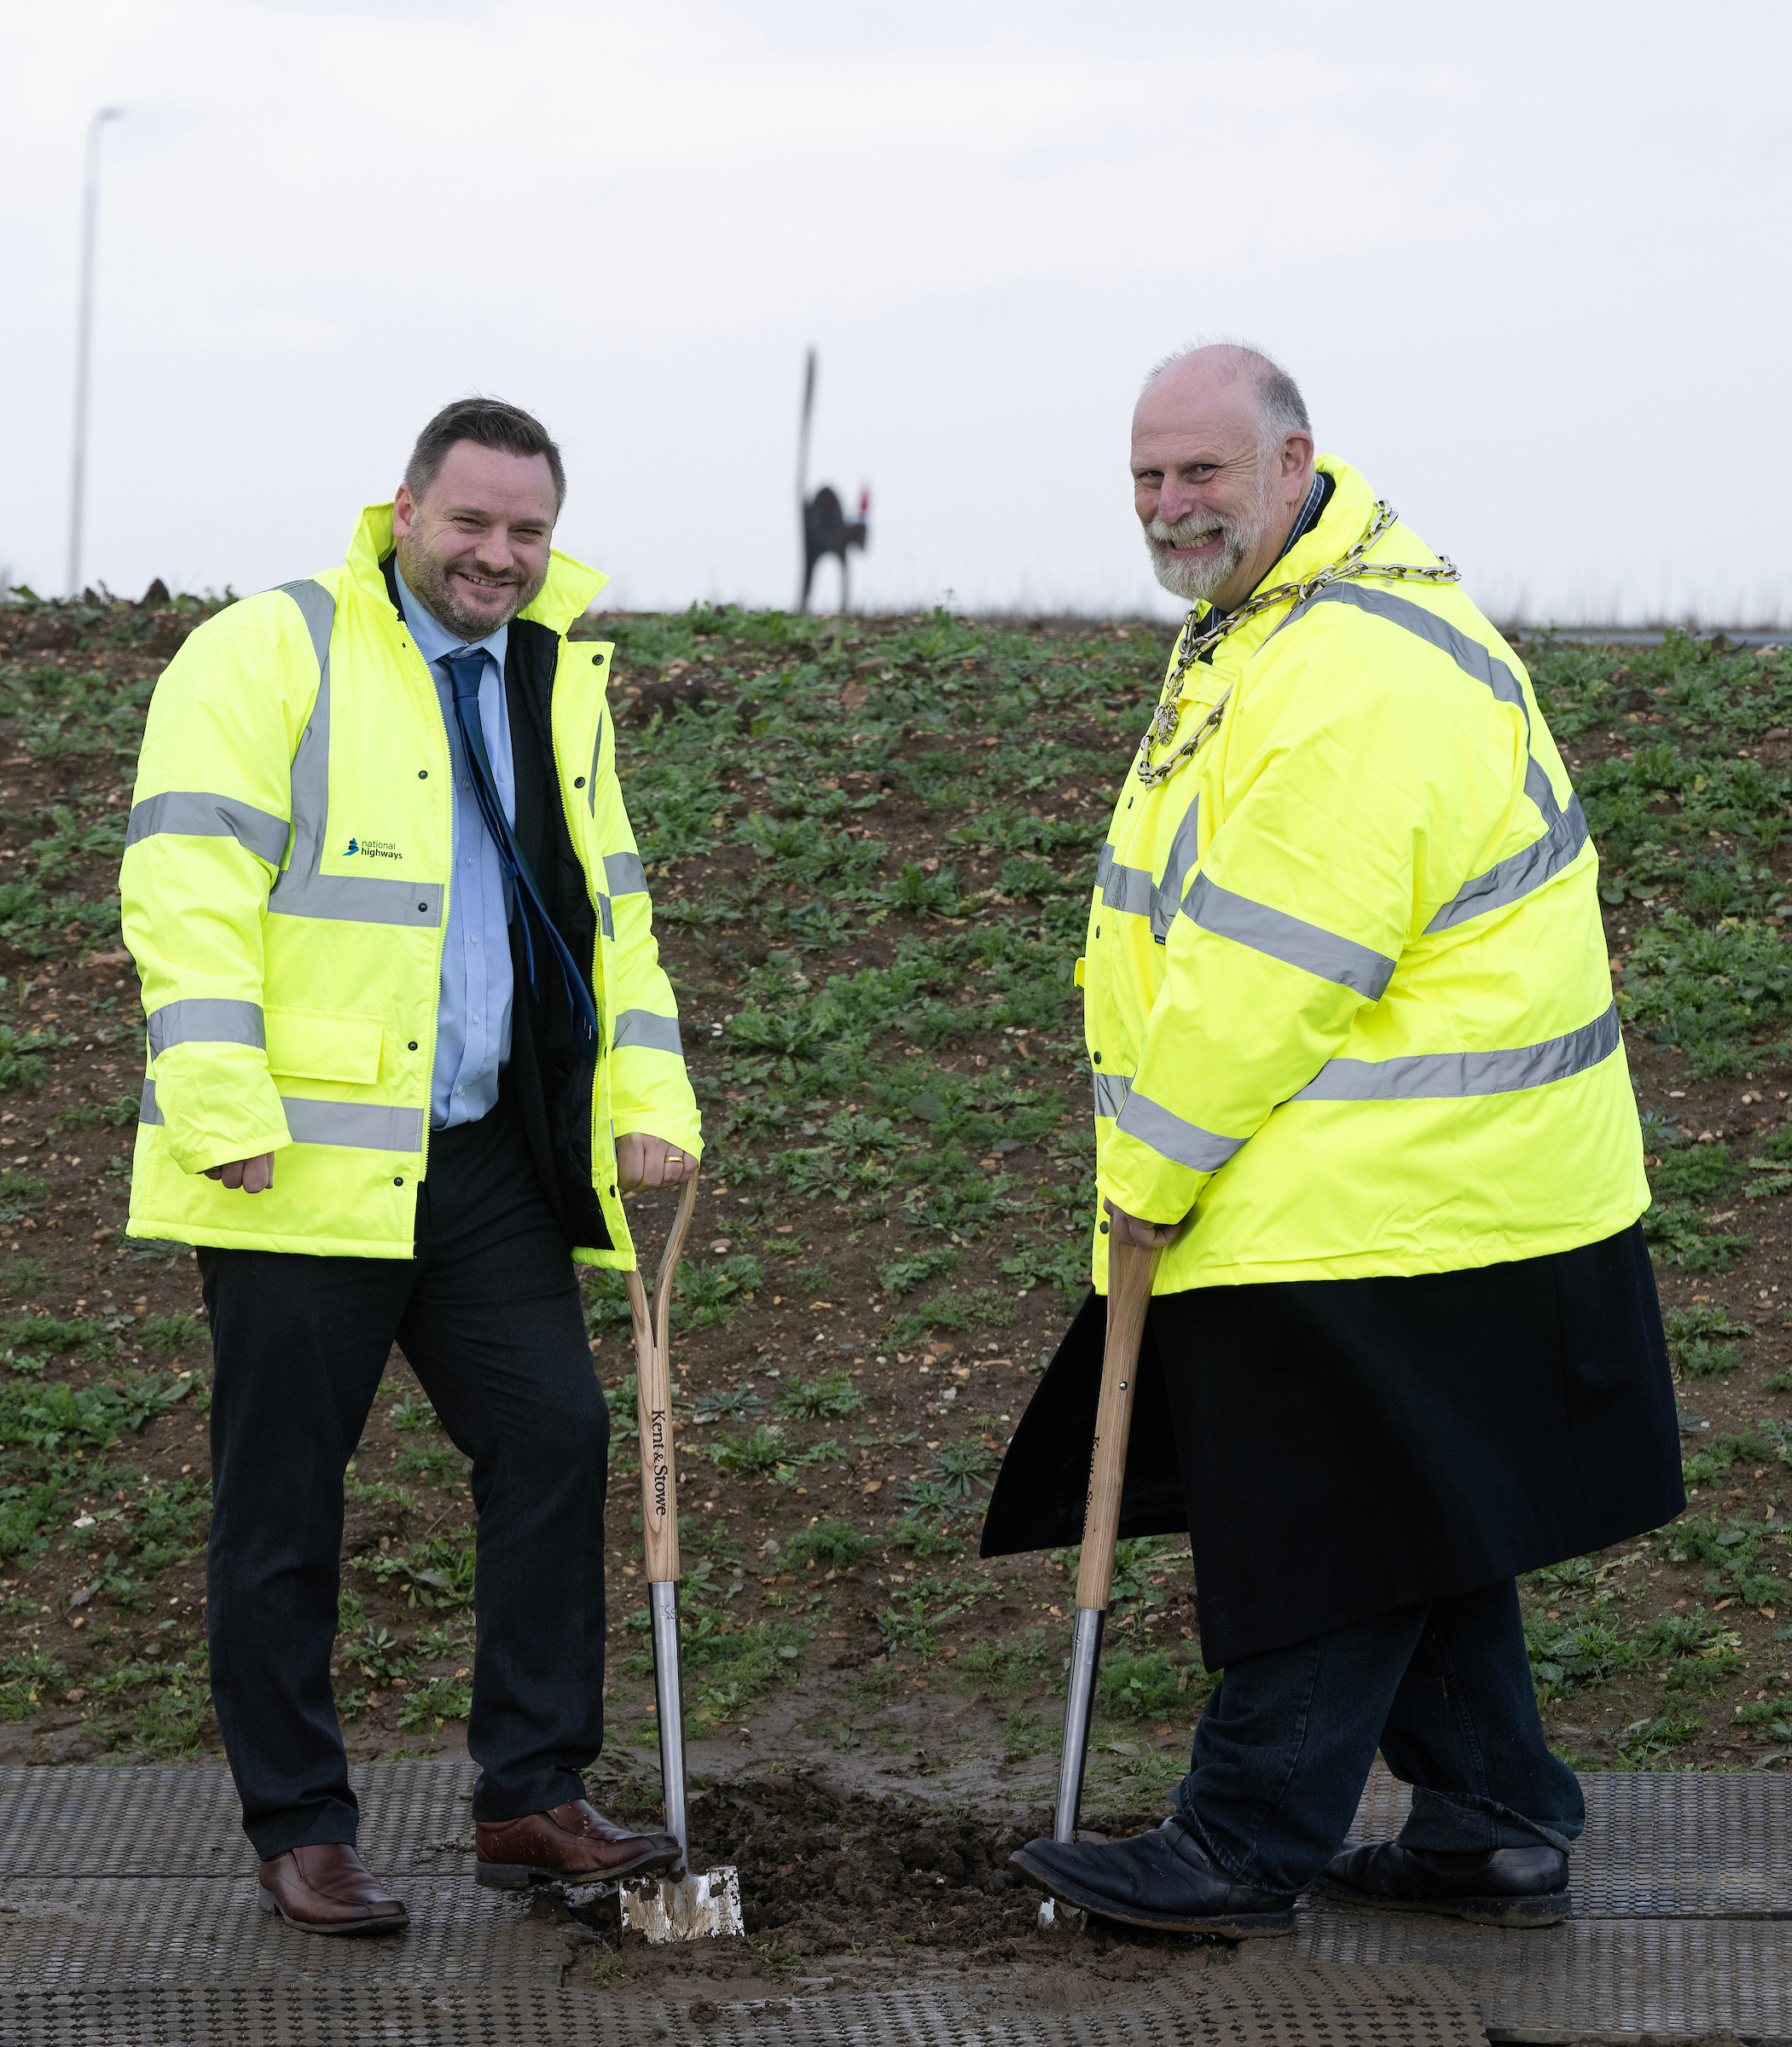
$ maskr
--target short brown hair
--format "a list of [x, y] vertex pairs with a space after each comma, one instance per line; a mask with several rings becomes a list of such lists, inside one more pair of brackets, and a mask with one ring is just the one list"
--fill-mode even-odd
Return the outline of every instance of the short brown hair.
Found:
[[420, 499], [435, 480], [451, 447], [465, 439], [484, 447], [523, 457], [545, 456], [555, 490], [557, 510], [564, 502], [566, 479], [559, 448], [543, 426], [529, 413], [497, 398], [472, 397], [454, 402], [440, 409], [420, 433], [403, 474], [413, 496]]

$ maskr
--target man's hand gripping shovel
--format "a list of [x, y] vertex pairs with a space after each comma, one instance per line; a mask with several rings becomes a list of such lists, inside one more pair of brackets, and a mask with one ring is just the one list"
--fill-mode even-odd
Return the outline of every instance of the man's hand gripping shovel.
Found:
[[[1161, 1251], [1110, 1240], [1107, 1329], [1079, 1573], [1053, 1839], [1067, 1843], [1076, 1839], [1101, 1643], [1112, 1577], [1134, 1388], [1144, 1327]], [[1062, 1922], [1081, 1928], [1087, 1915], [1047, 1897], [1038, 1909], [1041, 1928]]]
[[[668, 1351], [670, 1307], [681, 1250], [692, 1220], [698, 1186], [694, 1174], [686, 1187], [659, 1265], [651, 1303], [637, 1272], [626, 1274], [635, 1340], [646, 1566], [653, 1655], [665, 1826], [688, 1857], [688, 1840], [677, 1591], [681, 1573]], [[737, 1870], [729, 1866], [693, 1876], [685, 1862], [675, 1875], [622, 1888], [621, 1922], [656, 1943], [744, 1933]]]

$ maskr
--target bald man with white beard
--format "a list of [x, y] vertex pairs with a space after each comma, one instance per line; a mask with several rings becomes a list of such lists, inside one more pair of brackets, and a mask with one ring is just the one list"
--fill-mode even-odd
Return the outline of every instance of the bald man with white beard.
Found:
[[[1097, 1139], [1096, 1285], [1017, 1429], [989, 1511], [983, 1554], [996, 1557], [1081, 1540], [1112, 1241], [1160, 1253], [1138, 1371], [1121, 1534], [1190, 1531], [1210, 1694], [1171, 1818], [1130, 1841], [1029, 1842], [1016, 1862], [1053, 1896], [1124, 1923], [1236, 1938], [1290, 1931], [1302, 1890], [1514, 1928], [1568, 1916], [1569, 1849], [1585, 1821], [1578, 1782], [1547, 1748], [1529, 1676], [1516, 1578], [1662, 1525], [1684, 1508], [1673, 1389], [1640, 1215], [1649, 1200], [1586, 822], [1521, 664], [1435, 555], [1345, 462], [1320, 455], [1294, 380], [1256, 351], [1226, 345], [1185, 351], [1157, 367], [1136, 405], [1131, 463], [1135, 505], [1158, 581], [1193, 606], [1116, 812], [1098, 874], [1083, 976]], [[1415, 1794], [1395, 1842], [1343, 1847], [1377, 1748]]]

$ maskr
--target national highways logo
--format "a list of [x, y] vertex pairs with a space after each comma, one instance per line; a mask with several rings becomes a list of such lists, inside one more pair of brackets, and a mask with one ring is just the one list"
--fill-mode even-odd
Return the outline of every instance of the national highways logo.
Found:
[[402, 854], [394, 843], [351, 838], [345, 849], [345, 855], [351, 856], [362, 856], [395, 861], [402, 858]]

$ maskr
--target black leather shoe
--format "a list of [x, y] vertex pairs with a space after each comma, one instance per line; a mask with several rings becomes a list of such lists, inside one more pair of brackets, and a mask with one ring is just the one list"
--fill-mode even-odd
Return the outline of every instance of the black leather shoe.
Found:
[[1483, 1925], [1513, 1928], [1554, 1925], [1571, 1917], [1568, 1855], [1547, 1845], [1460, 1853], [1406, 1849], [1396, 1842], [1348, 1848], [1333, 1859], [1314, 1888], [1321, 1894], [1380, 1908], [1435, 1912]]
[[1060, 1843], [1044, 1837], [1032, 1841], [1010, 1857], [1015, 1866], [1052, 1896], [1111, 1921], [1151, 1929], [1209, 1934], [1232, 1940], [1290, 1932], [1294, 1925], [1293, 1896], [1256, 1891], [1236, 1884], [1215, 1865], [1186, 1827], [1173, 1815], [1156, 1830], [1110, 1843]]

